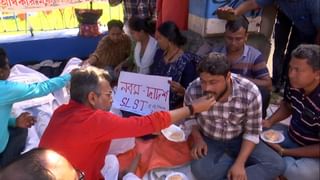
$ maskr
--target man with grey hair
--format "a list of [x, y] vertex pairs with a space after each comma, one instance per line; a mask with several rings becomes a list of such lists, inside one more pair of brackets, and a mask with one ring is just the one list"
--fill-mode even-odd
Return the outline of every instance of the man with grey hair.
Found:
[[85, 174], [87, 179], [102, 179], [100, 172], [103, 166], [105, 157], [109, 149], [110, 143], [112, 139], [117, 138], [134, 137], [149, 134], [154, 132], [158, 132], [162, 129], [167, 128], [170, 124], [187, 117], [192, 114], [201, 112], [209, 109], [215, 102], [214, 98], [203, 98], [191, 105], [167, 112], [156, 112], [147, 116], [123, 118], [109, 112], [112, 102], [112, 91], [109, 80], [108, 74], [104, 70], [91, 67], [75, 72], [71, 80], [70, 94], [71, 98], [69, 104], [63, 105], [55, 111], [50, 122], [41, 139], [39, 146], [52, 149], [66, 157], [75, 167], [82, 170]]
[[291, 115], [291, 120], [288, 128], [287, 126], [277, 126], [273, 128], [283, 131], [285, 138], [284, 142], [277, 144], [270, 144], [270, 146], [282, 156], [286, 165], [286, 169], [284, 175], [288, 180], [297, 179], [295, 180], [302, 179], [315, 180], [320, 178], [320, 133], [320, 88], [319, 84], [320, 76], [320, 46], [303, 44], [299, 46], [292, 52], [288, 75], [290, 82], [290, 87], [287, 88], [285, 92], [284, 99], [281, 103], [279, 109], [270, 117], [264, 121], [264, 127], [269, 128], [275, 124], [287, 118]]

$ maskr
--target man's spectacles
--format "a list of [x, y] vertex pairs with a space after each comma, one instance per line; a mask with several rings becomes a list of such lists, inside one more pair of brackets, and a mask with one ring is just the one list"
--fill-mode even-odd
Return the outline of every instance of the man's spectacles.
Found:
[[75, 169], [77, 173], [78, 180], [85, 180], [85, 173], [82, 171], [78, 169]]
[[107, 95], [105, 96], [111, 97], [113, 92], [111, 90], [106, 92], [95, 93], [99, 96], [102, 95]]

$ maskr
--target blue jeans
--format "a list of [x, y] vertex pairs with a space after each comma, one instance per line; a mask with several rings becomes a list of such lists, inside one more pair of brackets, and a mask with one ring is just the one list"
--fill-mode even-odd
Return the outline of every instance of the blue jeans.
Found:
[[[288, 156], [284, 157], [283, 157], [286, 167], [284, 174], [285, 177], [289, 180], [318, 180], [320, 176], [320, 159], [318, 158], [298, 158]], [[275, 129], [283, 132], [285, 139], [280, 145], [284, 147], [285, 148], [295, 148], [300, 147], [300, 145], [293, 141], [291, 137], [289, 136], [288, 131], [288, 126], [282, 124], [278, 124], [271, 128]]]
[[[233, 164], [239, 153], [241, 145], [243, 140], [241, 136], [228, 141], [217, 141], [204, 136], [203, 137], [208, 146], [208, 153], [204, 158], [197, 160], [192, 161], [191, 166], [191, 170], [194, 175], [196, 179], [207, 180], [215, 180], [226, 179], [228, 171]], [[285, 166], [280, 156], [266, 145], [264, 142], [260, 142], [255, 148], [247, 160], [246, 165], [246, 173], [249, 180], [254, 180], [258, 179], [263, 180], [272, 180], [283, 173]]]

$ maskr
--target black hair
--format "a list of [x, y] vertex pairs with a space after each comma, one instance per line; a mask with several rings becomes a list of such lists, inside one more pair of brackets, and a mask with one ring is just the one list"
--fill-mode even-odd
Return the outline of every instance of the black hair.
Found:
[[306, 59], [308, 64], [312, 67], [313, 70], [320, 70], [320, 46], [315, 44], [302, 44], [292, 51], [291, 56], [292, 57], [299, 59]]
[[136, 31], [143, 31], [151, 35], [154, 35], [155, 31], [156, 24], [155, 21], [150, 18], [143, 18], [136, 16], [134, 16], [129, 19], [128, 24], [130, 29]]
[[113, 20], [115, 19], [111, 20], [107, 23], [108, 30], [109, 30], [114, 27], [117, 27], [121, 29], [122, 31], [124, 24], [119, 20]]
[[7, 56], [6, 51], [2, 48], [0, 46], [0, 68], [5, 68], [7, 64], [7, 60], [6, 62]]
[[[26, 153], [22, 155], [15, 161], [11, 163], [5, 168], [1, 171], [1, 179], [14, 180], [24, 179], [25, 180], [52, 180], [56, 179], [54, 175], [50, 170], [45, 167], [45, 161], [41, 159], [42, 155], [46, 152], [46, 149], [39, 148], [35, 148]], [[5, 172], [7, 168], [9, 168], [13, 169], [15, 174], [13, 176], [12, 171]]]
[[187, 40], [181, 33], [178, 27], [174, 22], [170, 21], [167, 21], [163, 23], [157, 29], [159, 33], [165, 37], [171, 42], [177, 46], [180, 47], [186, 44]]
[[234, 33], [234, 32], [238, 31], [241, 27], [245, 29], [246, 33], [248, 30], [249, 22], [245, 16], [240, 16], [235, 19], [236, 20], [231, 20], [227, 21], [226, 26], [225, 24], [225, 29], [230, 31]]
[[197, 68], [199, 74], [204, 72], [208, 73], [212, 75], [222, 75], [225, 77], [226, 77], [230, 70], [230, 66], [227, 60], [227, 58], [224, 54], [220, 53], [212, 52], [214, 53], [210, 53], [209, 56], [208, 56], [201, 61], [200, 62]]

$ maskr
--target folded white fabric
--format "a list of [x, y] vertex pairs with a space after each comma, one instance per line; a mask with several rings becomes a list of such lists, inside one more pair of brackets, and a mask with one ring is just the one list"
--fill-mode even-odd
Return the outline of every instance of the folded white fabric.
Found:
[[[19, 65], [16, 65], [11, 68], [10, 75], [8, 79], [10, 81], [18, 82], [22, 82], [28, 84], [45, 81], [49, 79], [46, 76], [39, 72], [27, 67], [23, 65], [17, 64]], [[13, 108], [13, 110], [17, 109], [22, 109], [40, 105], [48, 103], [50, 103], [54, 100], [54, 96], [50, 93], [49, 95], [41, 97], [23, 101], [22, 102], [14, 103]]]

